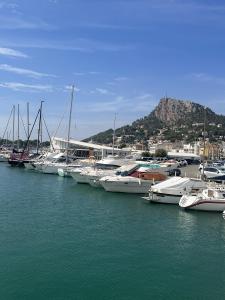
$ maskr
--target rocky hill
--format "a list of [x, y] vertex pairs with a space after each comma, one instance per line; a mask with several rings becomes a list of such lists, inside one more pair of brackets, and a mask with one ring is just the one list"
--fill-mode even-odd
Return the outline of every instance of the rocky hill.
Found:
[[[225, 135], [225, 116], [214, 113], [210, 108], [206, 108], [200, 104], [190, 101], [179, 100], [170, 98], [162, 98], [157, 106], [150, 114], [143, 118], [134, 121], [131, 125], [127, 125], [120, 128], [116, 129], [116, 136], [120, 143], [121, 144], [125, 144], [137, 142], [145, 142], [151, 138], [163, 140], [168, 140], [172, 142], [176, 140], [186, 140], [187, 142], [202, 138], [202, 134], [204, 129], [204, 119], [205, 119], [207, 138], [212, 141], [219, 139], [224, 139]], [[87, 139], [84, 141], [92, 141], [97, 143], [112, 144], [112, 138], [113, 130], [109, 128], [109, 130], [102, 132]]]

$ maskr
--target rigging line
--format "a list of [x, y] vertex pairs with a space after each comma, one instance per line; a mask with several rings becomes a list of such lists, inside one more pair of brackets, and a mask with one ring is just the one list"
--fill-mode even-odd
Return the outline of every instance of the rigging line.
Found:
[[2, 141], [4, 139], [6, 132], [8, 128], [9, 123], [11, 119], [14, 107], [13, 107], [11, 111], [10, 115], [8, 119], [6, 127], [3, 134]]
[[60, 120], [57, 128], [53, 134], [53, 137], [55, 137], [58, 132], [59, 129], [61, 125], [63, 120], [65, 117], [65, 115], [67, 111], [67, 109], [69, 105], [69, 101], [67, 101], [67, 104], [62, 116]]
[[51, 137], [49, 132], [47, 126], [44, 116], [42, 116], [45, 127], [49, 138], [50, 144], [52, 147], [53, 151], [55, 151], [54, 146], [53, 146]]
[[35, 125], [40, 112], [40, 108], [38, 111], [35, 119], [31, 130], [28, 137], [25, 145], [22, 152], [23, 154], [24, 152], [27, 147], [32, 133]]
[[20, 119], [21, 119], [24, 130], [26, 137], [27, 139], [28, 137], [28, 136], [25, 126], [24, 122], [20, 113]]

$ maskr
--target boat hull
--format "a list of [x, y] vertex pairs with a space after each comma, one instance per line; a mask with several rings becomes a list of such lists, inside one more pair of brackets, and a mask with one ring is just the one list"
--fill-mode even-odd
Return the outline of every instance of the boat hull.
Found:
[[178, 205], [182, 195], [176, 195], [164, 194], [154, 193], [150, 193], [149, 196], [149, 200], [152, 202], [159, 203], [170, 204], [174, 204]]
[[215, 201], [202, 201], [194, 204], [184, 208], [189, 209], [198, 210], [209, 211], [219, 211], [217, 212], [224, 211], [225, 209], [225, 201], [219, 201], [213, 200]]
[[113, 192], [126, 193], [143, 194], [148, 193], [149, 190], [152, 184], [152, 181], [145, 180], [143, 181], [140, 180], [139, 182], [137, 181], [138, 182], [130, 181], [132, 182], [120, 181], [113, 182], [107, 181], [101, 181], [101, 184], [106, 191]]
[[74, 180], [78, 183], [83, 183], [88, 184], [89, 182], [87, 176], [80, 174], [80, 172], [71, 172], [71, 175]]
[[24, 168], [24, 164], [23, 160], [17, 160], [9, 159], [8, 162], [12, 167], [19, 167]]
[[56, 174], [54, 175], [58, 174], [58, 167], [53, 165], [47, 165], [43, 164], [41, 170], [42, 173], [49, 174]]
[[29, 163], [24, 163], [25, 170], [26, 169], [31, 170], [35, 170], [36, 169], [35, 165], [31, 162], [27, 162]]
[[179, 203], [179, 206], [185, 209], [199, 210], [210, 211], [224, 211], [225, 209], [225, 198], [205, 198], [200, 195], [201, 196], [193, 196], [183, 195]]

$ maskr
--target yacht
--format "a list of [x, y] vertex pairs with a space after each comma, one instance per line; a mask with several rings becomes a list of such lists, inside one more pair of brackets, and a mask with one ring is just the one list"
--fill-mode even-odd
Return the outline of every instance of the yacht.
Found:
[[56, 160], [60, 157], [64, 155], [65, 154], [61, 153], [47, 152], [48, 153], [40, 154], [36, 154], [36, 157], [35, 155], [31, 158], [23, 163], [26, 169], [39, 171], [41, 172], [43, 164], [52, 162], [52, 161]]
[[180, 200], [179, 205], [180, 207], [188, 209], [202, 210], [209, 211], [224, 211], [225, 209], [225, 187], [214, 187], [210, 188], [206, 188], [201, 192], [193, 194], [194, 193], [192, 193], [188, 195], [183, 195]]
[[101, 184], [106, 191], [114, 192], [133, 193], [143, 194], [148, 193], [149, 190], [151, 186], [157, 182], [165, 180], [167, 177], [163, 174], [159, 172], [161, 171], [153, 170], [149, 171], [143, 170], [143, 167], [140, 168], [136, 170], [128, 176], [124, 176], [124, 174], [123, 174], [116, 176], [106, 176], [101, 178], [100, 181]]
[[124, 176], [124, 174], [117, 176], [106, 176], [100, 179], [101, 184], [106, 191], [116, 192], [133, 193], [138, 193], [143, 194], [148, 193], [151, 186], [158, 182], [166, 180], [168, 176], [168, 171], [177, 166], [175, 162], [157, 163], [144, 163], [142, 162], [136, 170], [128, 176]]
[[134, 164], [130, 163], [132, 164], [127, 164], [115, 169], [116, 170], [109, 170], [105, 169], [105, 170], [100, 169], [90, 170], [86, 176], [89, 184], [94, 187], [102, 187], [100, 180], [103, 177], [108, 176], [127, 175], [128, 175], [135, 171], [139, 166], [138, 164]]
[[[114, 174], [113, 169], [115, 172], [115, 170], [124, 165], [132, 163], [129, 159], [125, 159], [114, 156], [109, 156], [105, 158], [102, 158], [104, 159], [98, 161], [92, 166], [83, 167], [70, 170], [70, 174], [77, 183], [90, 183], [89, 178], [89, 173], [91, 173], [95, 178], [95, 174], [98, 178], [97, 174], [101, 177], [111, 174]], [[99, 174], [96, 172], [100, 171], [101, 170]], [[94, 186], [94, 182], [93, 180], [93, 184]]]
[[185, 193], [190, 192], [196, 192], [205, 188], [206, 188], [206, 182], [203, 181], [199, 179], [184, 177], [175, 176], [164, 181], [151, 186], [149, 193], [149, 197], [146, 199], [152, 202], [163, 203], [174, 204], [178, 204], [180, 199]]

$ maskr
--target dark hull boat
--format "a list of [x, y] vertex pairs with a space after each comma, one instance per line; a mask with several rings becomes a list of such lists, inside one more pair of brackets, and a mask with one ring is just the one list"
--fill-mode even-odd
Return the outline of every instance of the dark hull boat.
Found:
[[13, 153], [11, 153], [9, 160], [8, 158], [8, 162], [11, 166], [16, 167], [24, 167], [24, 161], [29, 161], [29, 154], [26, 152], [17, 152], [13, 151]]

